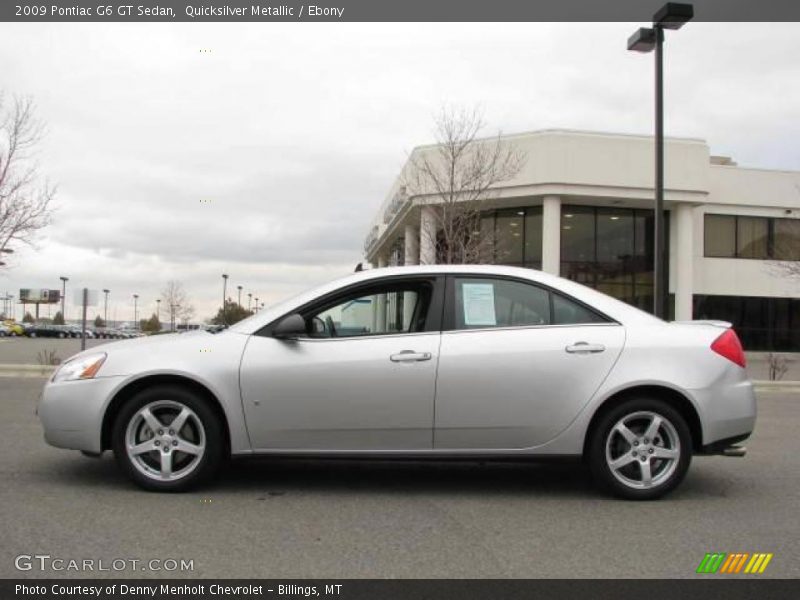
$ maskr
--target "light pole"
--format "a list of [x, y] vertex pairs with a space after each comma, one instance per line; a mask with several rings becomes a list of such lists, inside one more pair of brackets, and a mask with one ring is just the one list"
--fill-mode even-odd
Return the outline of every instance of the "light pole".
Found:
[[252, 312], [251, 309], [252, 297], [252, 293], [249, 293], [247, 294], [248, 298], [248, 312]]
[[176, 329], [175, 325], [176, 321], [176, 312], [180, 305], [178, 304], [170, 304], [170, 314], [171, 326], [170, 324], [171, 329], [170, 330], [174, 332]]
[[257, 297], [255, 297], [255, 311], [257, 314], [258, 310], [259, 302], [259, 298]]
[[222, 320], [223, 325], [227, 324], [226, 313], [226, 297], [227, 299], [226, 292], [227, 286], [228, 274], [222, 274], [223, 282], [223, 289]]
[[111, 291], [108, 289], [103, 289], [104, 297], [104, 317], [105, 327], [108, 327], [108, 295]]
[[66, 323], [65, 306], [65, 301], [66, 283], [70, 279], [67, 277], [61, 276], [60, 279], [62, 282], [61, 310], [62, 320]]
[[655, 50], [655, 191], [654, 224], [654, 316], [661, 318], [665, 318], [666, 282], [667, 269], [664, 260], [665, 249], [664, 226], [664, 148], [663, 125], [663, 46], [665, 29], [677, 30], [693, 18], [693, 6], [689, 4], [668, 2], [654, 14], [652, 28], [639, 28], [628, 40], [628, 50], [646, 53]]
[[237, 303], [241, 309], [241, 297], [243, 286], [239, 285], [237, 286], [238, 294], [238, 299]]
[[137, 294], [133, 294], [134, 302], [134, 322], [137, 333], [139, 331], [138, 312], [138, 299], [139, 295]]
[[159, 324], [160, 327], [160, 307], [161, 299], [156, 299], [157, 307], [157, 311], [156, 315], [157, 317], [157, 321]]

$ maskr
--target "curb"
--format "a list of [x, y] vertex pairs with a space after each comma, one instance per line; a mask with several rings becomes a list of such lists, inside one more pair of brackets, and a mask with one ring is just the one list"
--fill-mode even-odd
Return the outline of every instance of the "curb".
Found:
[[0, 377], [35, 378], [45, 378], [50, 376], [57, 366], [45, 365], [8, 364], [0, 364]]

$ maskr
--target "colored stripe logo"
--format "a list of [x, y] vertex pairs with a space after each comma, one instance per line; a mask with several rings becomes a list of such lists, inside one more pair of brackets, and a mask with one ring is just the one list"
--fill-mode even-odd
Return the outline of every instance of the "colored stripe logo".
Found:
[[696, 571], [701, 574], [737, 574], [741, 573], [748, 574], [759, 574], [764, 572], [767, 566], [773, 557], [773, 553], [706, 553]]

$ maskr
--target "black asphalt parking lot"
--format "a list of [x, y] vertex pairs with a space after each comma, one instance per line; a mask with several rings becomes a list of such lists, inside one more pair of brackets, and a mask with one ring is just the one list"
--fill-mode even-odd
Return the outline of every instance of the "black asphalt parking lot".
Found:
[[[706, 552], [774, 552], [774, 557], [762, 577], [800, 577], [800, 528], [797, 517], [800, 500], [799, 435], [800, 392], [760, 392], [759, 421], [746, 458], [697, 457], [682, 487], [662, 501], [643, 503], [627, 502], [601, 496], [592, 486], [580, 465], [313, 461], [252, 459], [234, 462], [212, 486], [180, 496], [140, 492], [119, 473], [110, 454], [96, 460], [46, 446], [34, 410], [43, 379], [0, 377], [0, 514], [1, 530], [0, 577], [70, 577], [74, 576], [328, 578], [397, 577], [401, 578], [692, 577]], [[193, 571], [171, 572], [130, 569], [118, 572], [16, 570], [15, 556], [37, 554], [68, 560], [161, 560], [193, 560]]]

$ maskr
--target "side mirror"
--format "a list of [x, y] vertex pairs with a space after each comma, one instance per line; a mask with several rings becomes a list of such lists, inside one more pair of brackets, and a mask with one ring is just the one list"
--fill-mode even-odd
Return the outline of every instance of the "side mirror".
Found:
[[272, 331], [273, 337], [281, 339], [288, 339], [300, 337], [306, 335], [306, 323], [304, 318], [299, 314], [295, 313], [284, 318], [275, 325]]

